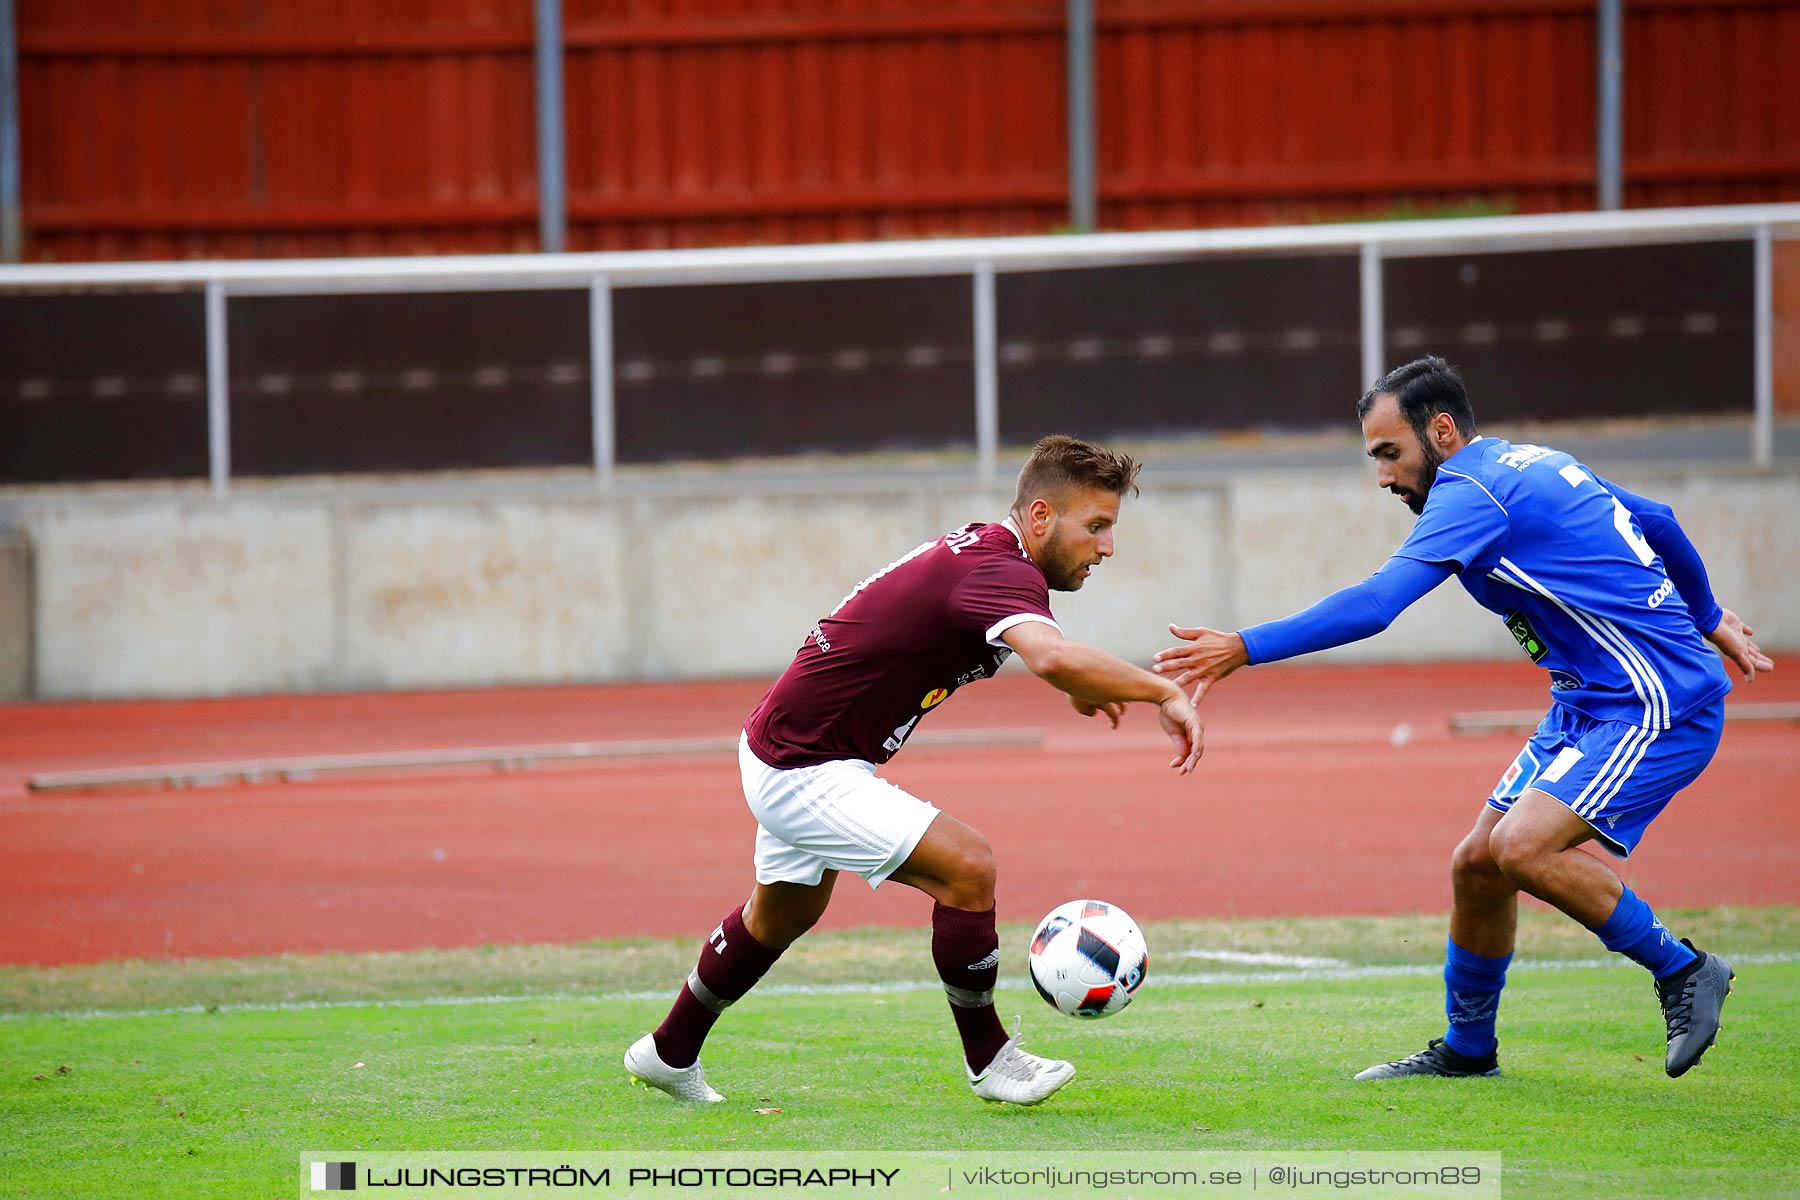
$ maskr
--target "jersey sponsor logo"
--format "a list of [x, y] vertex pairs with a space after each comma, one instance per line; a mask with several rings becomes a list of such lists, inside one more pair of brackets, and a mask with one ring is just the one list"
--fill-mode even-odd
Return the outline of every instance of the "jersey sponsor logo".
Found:
[[921, 718], [923, 713], [914, 715], [906, 724], [895, 728], [893, 735], [883, 740], [883, 747], [890, 754], [897, 753]]
[[1539, 777], [1544, 783], [1557, 783], [1584, 757], [1583, 752], [1576, 747], [1570, 746], [1561, 750]]
[[1548, 653], [1548, 648], [1539, 636], [1524, 613], [1515, 610], [1504, 617], [1506, 627], [1534, 663], [1541, 662]]
[[1648, 606], [1653, 609], [1659, 608], [1674, 592], [1674, 586], [1672, 580], [1666, 578], [1661, 585], [1648, 599]]
[[934, 707], [948, 697], [949, 691], [942, 688], [935, 688], [930, 691], [921, 699], [920, 706], [922, 710], [928, 710]]
[[979, 664], [957, 677], [956, 687], [962, 687], [974, 681], [985, 678], [987, 674], [986, 668]]
[[1498, 456], [1497, 463], [1522, 471], [1526, 467], [1556, 452], [1552, 449], [1532, 444], [1516, 444], [1512, 449]]
[[1519, 754], [1503, 775], [1491, 795], [1491, 799], [1508, 801], [1516, 799], [1535, 778], [1539, 766], [1528, 745]]
[[809, 636], [822, 652], [828, 652], [833, 648], [823, 632], [821, 625], [816, 624], [811, 630]]
[[1557, 670], [1550, 670], [1551, 688], [1553, 692], [1578, 689], [1583, 686], [1583, 681], [1578, 677], [1568, 672]]

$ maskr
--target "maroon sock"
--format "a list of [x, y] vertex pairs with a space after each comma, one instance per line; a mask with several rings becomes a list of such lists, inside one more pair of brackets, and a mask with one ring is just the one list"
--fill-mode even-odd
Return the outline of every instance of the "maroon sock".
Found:
[[710, 935], [697, 963], [662, 1024], [653, 1032], [658, 1055], [667, 1066], [681, 1068], [693, 1064], [708, 1033], [722, 1012], [751, 989], [782, 954], [763, 945], [752, 936], [743, 923], [741, 904]]
[[995, 909], [977, 912], [947, 907], [940, 903], [934, 905], [932, 950], [934, 962], [948, 994], [951, 1009], [970, 1069], [978, 1071], [990, 1064], [1008, 1039], [993, 1004], [993, 991], [999, 975], [999, 949]]

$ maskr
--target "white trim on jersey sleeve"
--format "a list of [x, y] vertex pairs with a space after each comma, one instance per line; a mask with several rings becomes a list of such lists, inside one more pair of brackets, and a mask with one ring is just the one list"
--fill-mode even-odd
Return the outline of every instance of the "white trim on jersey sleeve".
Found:
[[1018, 613], [1003, 619], [988, 628], [985, 634], [985, 642], [997, 647], [1010, 649], [1002, 639], [1003, 633], [1018, 625], [1031, 622], [1042, 622], [1061, 632], [1060, 626], [1052, 618], [1036, 613]]

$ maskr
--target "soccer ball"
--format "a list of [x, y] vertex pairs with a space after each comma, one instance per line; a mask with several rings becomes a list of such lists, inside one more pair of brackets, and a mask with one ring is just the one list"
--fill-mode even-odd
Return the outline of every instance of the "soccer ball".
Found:
[[1087, 899], [1068, 902], [1051, 911], [1039, 924], [1030, 945], [1029, 960], [1032, 981], [1045, 1001], [1066, 1015], [1081, 1018], [1098, 1018], [1116, 1013], [1128, 1005], [1144, 981], [1147, 969], [1147, 945], [1138, 927], [1125, 910], [1102, 901]]

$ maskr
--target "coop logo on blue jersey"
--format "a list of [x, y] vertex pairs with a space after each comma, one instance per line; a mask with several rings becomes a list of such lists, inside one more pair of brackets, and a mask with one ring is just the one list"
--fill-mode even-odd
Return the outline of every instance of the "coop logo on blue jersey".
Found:
[[311, 1189], [315, 1191], [334, 1190], [356, 1190], [356, 1164], [352, 1162], [313, 1162], [311, 1166]]

